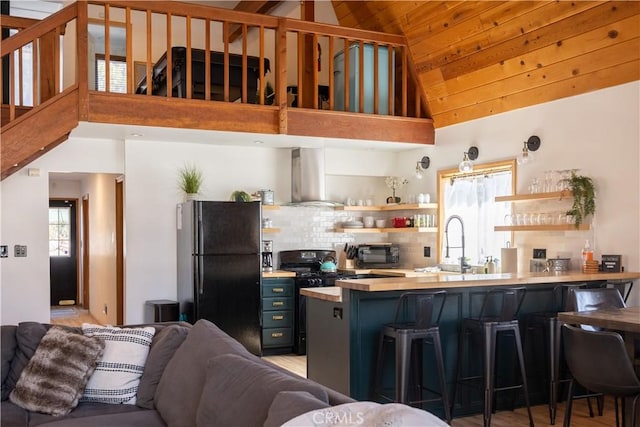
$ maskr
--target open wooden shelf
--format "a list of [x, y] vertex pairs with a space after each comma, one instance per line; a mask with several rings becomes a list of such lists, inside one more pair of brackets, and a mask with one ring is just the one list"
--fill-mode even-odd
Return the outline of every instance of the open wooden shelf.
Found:
[[431, 209], [435, 209], [438, 207], [437, 203], [415, 203], [411, 204], [391, 204], [387, 205], [365, 206], [339, 206], [335, 208], [336, 210], [353, 211], [391, 211], [408, 210]]
[[564, 190], [564, 191], [524, 194], [504, 196], [499, 196], [495, 197], [495, 202], [525, 202], [529, 201], [552, 200], [564, 200], [573, 198], [572, 192], [568, 190]]
[[279, 210], [280, 208], [280, 206], [278, 205], [267, 205], [263, 204], [262, 207], [263, 210]]
[[402, 227], [400, 228], [336, 228], [334, 232], [345, 233], [418, 233], [437, 232], [437, 227]]
[[281, 229], [279, 228], [262, 228], [262, 232], [265, 233], [277, 233], [281, 231]]
[[554, 224], [550, 225], [527, 225], [505, 226], [495, 226], [493, 231], [569, 231], [590, 230], [590, 224], [581, 224], [577, 230], [573, 224]]

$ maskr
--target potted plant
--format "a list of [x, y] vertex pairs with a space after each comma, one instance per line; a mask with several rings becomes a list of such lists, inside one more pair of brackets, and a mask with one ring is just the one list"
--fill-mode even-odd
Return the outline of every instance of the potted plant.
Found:
[[403, 185], [408, 183], [408, 180], [393, 176], [388, 176], [385, 178], [385, 182], [388, 188], [392, 189], [392, 196], [387, 199], [387, 203], [400, 203], [401, 200], [400, 197], [396, 197], [396, 190], [402, 187]]
[[186, 200], [194, 200], [199, 193], [202, 182], [202, 172], [194, 165], [184, 165], [182, 169], [179, 172], [179, 186], [182, 191], [186, 194]]
[[565, 179], [569, 189], [573, 194], [573, 204], [570, 210], [566, 212], [567, 215], [571, 215], [574, 219], [575, 228], [578, 229], [588, 215], [593, 215], [595, 212], [595, 189], [593, 181], [590, 177], [579, 175], [573, 170], [570, 177]]

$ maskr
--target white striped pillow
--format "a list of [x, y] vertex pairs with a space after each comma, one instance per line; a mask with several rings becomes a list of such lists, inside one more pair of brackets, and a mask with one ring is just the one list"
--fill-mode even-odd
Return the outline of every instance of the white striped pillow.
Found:
[[102, 358], [98, 361], [96, 369], [86, 385], [82, 401], [100, 402], [112, 404], [135, 404], [137, 391], [155, 331], [154, 327], [130, 328], [108, 327], [84, 323], [82, 329], [85, 336], [101, 338], [105, 343], [105, 349]]

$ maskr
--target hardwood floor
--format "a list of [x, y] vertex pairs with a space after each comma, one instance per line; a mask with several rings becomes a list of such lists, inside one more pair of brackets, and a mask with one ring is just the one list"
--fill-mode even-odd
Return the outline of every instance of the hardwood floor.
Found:
[[83, 323], [87, 323], [100, 324], [94, 317], [89, 314], [89, 311], [76, 306], [51, 306], [51, 324], [81, 327]]
[[[576, 427], [615, 427], [615, 417], [613, 399], [606, 399], [604, 412], [603, 416], [589, 417], [586, 399], [581, 399], [574, 402], [571, 426]], [[63, 306], [61, 307], [52, 307], [51, 314], [51, 322], [55, 324], [73, 326], [80, 326], [84, 323], [99, 323], [87, 311], [76, 307]], [[513, 411], [500, 411], [492, 415], [492, 427], [528, 427], [529, 423], [526, 408], [520, 408]], [[268, 356], [264, 359], [306, 378], [306, 356], [288, 355]], [[538, 427], [550, 426], [547, 405], [532, 406], [532, 410], [535, 424]], [[456, 418], [451, 423], [451, 427], [475, 427], [483, 425], [483, 418], [481, 414], [475, 416]], [[558, 404], [558, 412], [555, 427], [562, 427], [565, 406], [564, 402]]]

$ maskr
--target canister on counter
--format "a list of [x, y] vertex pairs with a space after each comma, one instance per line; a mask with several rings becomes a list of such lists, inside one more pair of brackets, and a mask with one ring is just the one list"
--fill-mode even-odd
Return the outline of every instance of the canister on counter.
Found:
[[274, 192], [270, 190], [259, 190], [258, 193], [263, 204], [266, 205], [273, 205], [274, 203]]

